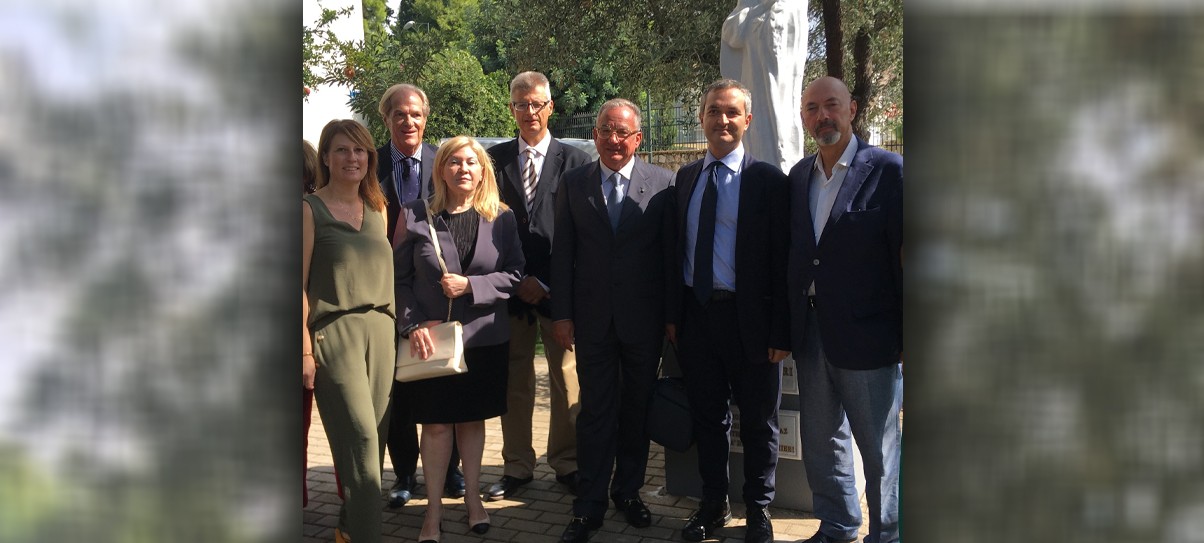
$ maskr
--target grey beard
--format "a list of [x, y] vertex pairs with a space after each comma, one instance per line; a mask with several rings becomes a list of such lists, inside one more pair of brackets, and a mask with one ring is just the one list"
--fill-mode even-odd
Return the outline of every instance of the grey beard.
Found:
[[816, 139], [819, 145], [825, 146], [834, 144], [838, 142], [842, 136], [841, 132], [837, 131], [834, 131], [823, 137], [817, 137]]

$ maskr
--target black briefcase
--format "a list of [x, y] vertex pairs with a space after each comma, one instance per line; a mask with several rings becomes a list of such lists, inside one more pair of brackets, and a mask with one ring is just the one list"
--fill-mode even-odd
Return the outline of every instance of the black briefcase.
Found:
[[[684, 381], [681, 377], [670, 377], [662, 376], [656, 381], [650, 405], [646, 428], [651, 440], [667, 448], [681, 452], [688, 450], [693, 443], [692, 419]], [[670, 343], [665, 349], [661, 367], [658, 373], [664, 374], [667, 366], [677, 368], [676, 350]]]

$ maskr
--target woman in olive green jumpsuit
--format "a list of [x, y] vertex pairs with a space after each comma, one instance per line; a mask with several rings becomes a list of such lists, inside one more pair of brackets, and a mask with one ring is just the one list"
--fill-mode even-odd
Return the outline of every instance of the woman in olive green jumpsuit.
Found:
[[380, 542], [382, 514], [380, 499], [382, 461], [388, 424], [388, 405], [395, 360], [395, 328], [393, 254], [386, 236], [385, 200], [376, 177], [377, 154], [369, 132], [354, 120], [335, 120], [322, 129], [319, 146], [320, 166], [316, 192], [303, 198], [303, 381], [314, 383], [315, 396], [331, 448], [335, 466], [345, 487], [346, 500], [341, 509], [335, 540], [373, 543]]

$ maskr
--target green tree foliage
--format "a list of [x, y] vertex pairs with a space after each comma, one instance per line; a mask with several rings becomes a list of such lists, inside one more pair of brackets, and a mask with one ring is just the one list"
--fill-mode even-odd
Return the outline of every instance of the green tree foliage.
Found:
[[[317, 37], [311, 49], [323, 51], [324, 55], [306, 54], [313, 62], [305, 73], [326, 73], [324, 77], [313, 77], [316, 82], [346, 85], [355, 90], [348, 104], [350, 109], [364, 118], [376, 142], [388, 141], [388, 131], [377, 110], [379, 99], [387, 88], [396, 83], [409, 82], [422, 87], [433, 105], [425, 136], [432, 144], [441, 138], [456, 135], [497, 136], [510, 133], [512, 125], [506, 110], [509, 77], [502, 72], [486, 76], [479, 60], [461, 44], [472, 41], [465, 22], [456, 18], [457, 14], [470, 14], [475, 6], [474, 2], [459, 2], [459, 8], [438, 10], [434, 3], [417, 2], [412, 6], [417, 15], [415, 27], [404, 31], [398, 25], [393, 33], [368, 34], [363, 41], [341, 40], [327, 29], [334, 18], [323, 18], [309, 34]], [[424, 23], [429, 17], [443, 23]]]
[[462, 49], [451, 49], [438, 52], [423, 68], [418, 82], [426, 91], [433, 106], [426, 133], [428, 140], [459, 135], [492, 136], [509, 135], [513, 130], [513, 122], [509, 116], [506, 105], [509, 100], [508, 79], [501, 71], [485, 76], [479, 62], [469, 51]]
[[[809, 40], [809, 54], [806, 72], [808, 81], [824, 75], [838, 76], [847, 83], [859, 103], [859, 110], [854, 129], [864, 137], [866, 125], [880, 126], [892, 131], [902, 125], [903, 97], [903, 0], [813, 0], [808, 7], [812, 22]], [[825, 21], [834, 21], [840, 28], [839, 39], [829, 44]]]
[[385, 32], [388, 26], [388, 20], [393, 14], [392, 9], [387, 6], [386, 0], [361, 0], [363, 19], [364, 32], [366, 36], [370, 34]]
[[603, 101], [617, 95], [634, 98], [642, 91], [649, 93], [657, 101], [667, 101], [688, 95], [719, 75], [719, 44], [722, 21], [732, 7], [726, 3], [696, 0], [677, 2], [662, 1], [642, 3], [600, 0], [567, 3], [559, 0], [481, 0], [481, 17], [473, 27], [478, 39], [478, 53], [497, 59], [499, 69], [504, 68], [510, 73], [531, 69], [545, 72], [564, 96], [555, 97], [561, 114], [594, 109]]

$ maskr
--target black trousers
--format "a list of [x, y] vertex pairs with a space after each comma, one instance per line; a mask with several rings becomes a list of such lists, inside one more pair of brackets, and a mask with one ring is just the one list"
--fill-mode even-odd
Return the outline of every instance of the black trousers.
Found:
[[580, 410], [576, 421], [579, 483], [579, 497], [574, 500], [574, 514], [602, 519], [608, 508], [607, 497], [621, 500], [636, 498], [645, 481], [649, 449], [646, 421], [662, 345], [661, 339], [645, 342], [624, 342], [619, 339], [612, 326], [606, 337], [596, 342], [578, 340], [576, 345], [578, 378], [580, 387]]
[[748, 360], [740, 338], [735, 299], [712, 301], [700, 306], [691, 289], [686, 288], [682, 321], [678, 334], [679, 358], [693, 417], [693, 429], [697, 444], [699, 472], [703, 483], [703, 500], [722, 501], [729, 493], [728, 447], [732, 418], [728, 402], [733, 400], [739, 406], [741, 443], [744, 449], [744, 486], [742, 496], [746, 503], [766, 507], [774, 498], [779, 439], [778, 414], [781, 390], [781, 365], [768, 362], [768, 348], [755, 360]]

